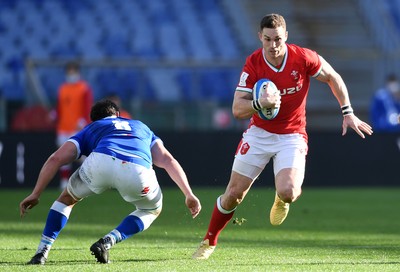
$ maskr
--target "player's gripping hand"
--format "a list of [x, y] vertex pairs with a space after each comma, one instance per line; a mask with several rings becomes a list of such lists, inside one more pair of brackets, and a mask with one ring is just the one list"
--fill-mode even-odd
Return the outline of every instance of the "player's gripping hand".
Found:
[[29, 209], [31, 209], [39, 203], [39, 197], [33, 194], [31, 194], [22, 201], [19, 206], [20, 208], [20, 217], [22, 218], [25, 216]]
[[281, 97], [279, 92], [269, 93], [271, 92], [266, 92], [262, 94], [259, 101], [263, 109], [264, 108], [279, 108], [281, 104]]
[[185, 203], [186, 205], [190, 211], [192, 216], [192, 218], [194, 218], [200, 213], [201, 209], [201, 204], [199, 200], [195, 195], [191, 194], [186, 196]]

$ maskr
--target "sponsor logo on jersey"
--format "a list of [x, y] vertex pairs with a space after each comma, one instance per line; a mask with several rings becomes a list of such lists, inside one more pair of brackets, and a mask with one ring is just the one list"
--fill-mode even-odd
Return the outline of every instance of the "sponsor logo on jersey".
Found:
[[280, 93], [281, 96], [286, 95], [294, 94], [298, 92], [302, 89], [302, 84], [297, 85], [299, 86], [286, 88], [280, 90], [279, 89]]
[[242, 87], [245, 87], [246, 85], [246, 81], [249, 75], [248, 73], [244, 72], [243, 71], [240, 77], [240, 80], [238, 85]]

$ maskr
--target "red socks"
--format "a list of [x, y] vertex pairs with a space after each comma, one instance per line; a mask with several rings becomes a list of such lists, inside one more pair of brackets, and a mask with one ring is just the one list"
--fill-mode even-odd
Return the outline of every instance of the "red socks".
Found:
[[[217, 244], [218, 237], [221, 232], [225, 227], [230, 220], [232, 219], [235, 209], [231, 211], [225, 211], [221, 212], [218, 207], [219, 205], [218, 204], [220, 200], [220, 198], [218, 198], [214, 208], [210, 222], [207, 233], [204, 238], [203, 240], [209, 239], [209, 245], [214, 246]], [[223, 209], [222, 206], [221, 209]]]

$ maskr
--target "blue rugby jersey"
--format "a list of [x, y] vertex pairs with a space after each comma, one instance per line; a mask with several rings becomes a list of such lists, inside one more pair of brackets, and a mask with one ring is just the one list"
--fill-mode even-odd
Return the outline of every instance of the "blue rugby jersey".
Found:
[[69, 140], [75, 144], [78, 150], [78, 158], [83, 155], [87, 156], [92, 152], [96, 152], [110, 155], [122, 160], [139, 164], [149, 168], [152, 166], [151, 148], [157, 139], [159, 139], [150, 129], [150, 128], [140, 121], [136, 120], [127, 119], [119, 117], [108, 117], [94, 122], [85, 127], [85, 128], [69, 139]]

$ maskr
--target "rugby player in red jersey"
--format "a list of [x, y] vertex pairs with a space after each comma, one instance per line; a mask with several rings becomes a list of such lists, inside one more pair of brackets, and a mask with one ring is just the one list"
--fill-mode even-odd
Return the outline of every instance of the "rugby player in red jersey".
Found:
[[[284, 18], [278, 14], [268, 14], [261, 19], [259, 37], [263, 47], [254, 52], [246, 59], [234, 97], [232, 109], [235, 118], [242, 119], [251, 118], [250, 124], [239, 144], [233, 164], [230, 180], [223, 195], [218, 197], [213, 211], [207, 232], [198, 248], [193, 255], [193, 259], [208, 259], [215, 249], [219, 235], [224, 228], [231, 219], [237, 206], [241, 203], [255, 180], [263, 170], [268, 162], [272, 159], [275, 178], [276, 193], [274, 202], [270, 212], [270, 221], [272, 225], [280, 225], [285, 219], [288, 213], [290, 204], [299, 198], [304, 177], [307, 150], [306, 115], [306, 100], [309, 89], [311, 77], [328, 84], [339, 103], [343, 116], [342, 135], [346, 134], [348, 127], [354, 129], [362, 138], [373, 133], [371, 126], [364, 122], [354, 115], [346, 86], [340, 75], [332, 68], [330, 64], [314, 51], [291, 44], [286, 43], [288, 35]], [[255, 84], [259, 79], [268, 79], [275, 83], [280, 92], [275, 94], [267, 93], [260, 97], [257, 101], [253, 101], [252, 89]], [[280, 107], [278, 115], [272, 120], [261, 119], [256, 112], [262, 108], [272, 108]]]

